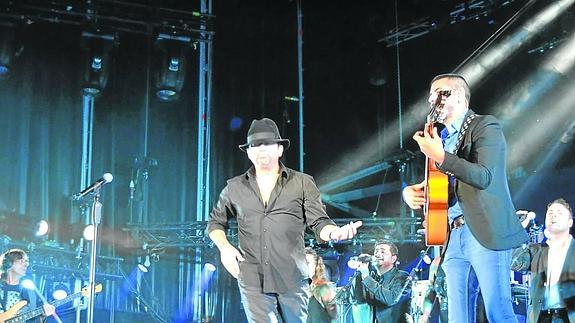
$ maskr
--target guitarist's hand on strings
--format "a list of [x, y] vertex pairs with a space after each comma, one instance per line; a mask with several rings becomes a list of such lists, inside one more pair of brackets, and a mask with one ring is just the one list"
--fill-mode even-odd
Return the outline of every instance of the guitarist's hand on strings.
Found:
[[403, 199], [406, 203], [411, 209], [419, 209], [426, 203], [424, 189], [425, 185], [425, 181], [421, 182], [421, 183], [408, 186], [403, 189], [402, 194]]
[[[424, 153], [426, 156], [439, 164], [443, 164], [445, 153], [441, 139], [437, 131], [437, 127], [433, 127], [433, 131], [431, 135], [426, 131], [418, 131], [414, 134], [413, 138], [418, 144], [422, 153]], [[429, 124], [425, 124], [425, 129], [429, 129]]]

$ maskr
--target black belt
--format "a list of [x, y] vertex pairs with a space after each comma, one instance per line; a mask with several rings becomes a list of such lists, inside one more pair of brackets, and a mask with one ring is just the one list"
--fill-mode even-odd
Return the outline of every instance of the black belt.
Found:
[[465, 225], [465, 220], [463, 215], [460, 215], [453, 220], [451, 224], [451, 229], [458, 229]]

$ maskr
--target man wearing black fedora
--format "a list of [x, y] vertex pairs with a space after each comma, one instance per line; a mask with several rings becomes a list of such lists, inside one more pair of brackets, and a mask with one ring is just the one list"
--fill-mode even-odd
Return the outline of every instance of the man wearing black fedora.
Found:
[[[219, 249], [222, 264], [233, 277], [237, 279], [247, 318], [251, 322], [277, 322], [280, 317], [283, 322], [305, 322], [307, 318], [307, 308], [309, 285], [305, 253], [304, 232], [307, 225], [321, 241], [352, 239], [362, 224], [361, 220], [339, 227], [329, 218], [321, 201], [320, 192], [311, 176], [285, 167], [279, 160], [290, 144], [289, 140], [281, 138], [276, 123], [270, 119], [253, 120], [248, 132], [247, 142], [238, 148], [246, 152], [253, 166], [243, 174], [229, 180], [210, 215], [208, 226], [209, 236]], [[238, 225], [239, 250], [227, 241], [226, 232], [229, 218], [236, 218]]]

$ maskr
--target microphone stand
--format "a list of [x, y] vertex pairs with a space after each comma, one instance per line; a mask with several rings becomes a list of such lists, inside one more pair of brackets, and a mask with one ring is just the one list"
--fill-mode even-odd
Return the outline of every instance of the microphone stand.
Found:
[[338, 305], [337, 308], [337, 312], [338, 318], [345, 318], [351, 309], [350, 300], [350, 290], [354, 284], [356, 277], [361, 273], [357, 270], [356, 273], [350, 277], [345, 285], [341, 286], [339, 291], [337, 291], [333, 299], [328, 305], [334, 304]]
[[93, 323], [94, 315], [94, 309], [95, 283], [96, 268], [98, 247], [98, 226], [101, 220], [102, 203], [100, 201], [100, 187], [94, 191], [93, 198], [93, 202], [91, 212], [91, 220], [93, 227], [93, 234], [91, 244], [90, 255], [89, 278], [89, 287], [87, 315], [86, 323]]
[[428, 246], [425, 251], [426, 252], [420, 253], [419, 259], [416, 265], [411, 270], [403, 286], [402, 287], [401, 291], [397, 296], [394, 303], [398, 303], [408, 286], [412, 281], [416, 280], [415, 274], [416, 270], [418, 270], [425, 256], [428, 252], [431, 247], [429, 246]]

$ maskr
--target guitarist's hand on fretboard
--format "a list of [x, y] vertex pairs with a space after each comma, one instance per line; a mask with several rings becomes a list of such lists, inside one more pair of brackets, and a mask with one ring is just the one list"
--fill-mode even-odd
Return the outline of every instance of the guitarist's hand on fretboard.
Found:
[[418, 184], [411, 185], [404, 188], [402, 193], [403, 199], [408, 206], [412, 209], [421, 209], [426, 202], [424, 189], [425, 185], [425, 181]]
[[[443, 163], [445, 157], [445, 153], [442, 141], [440, 136], [437, 131], [437, 127], [433, 127], [432, 134], [427, 131], [419, 131], [414, 134], [413, 138], [417, 143], [422, 153], [426, 155], [426, 156], [439, 164]], [[430, 127], [430, 123], [425, 125], [426, 129]]]
[[55, 307], [53, 305], [49, 304], [44, 304], [43, 307], [44, 311], [44, 315], [47, 316], [51, 316], [55, 314]]

